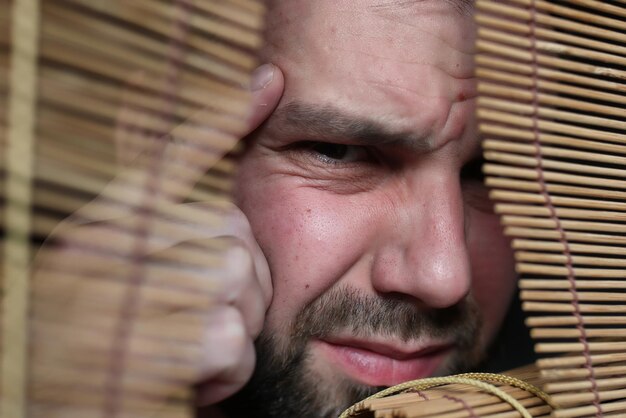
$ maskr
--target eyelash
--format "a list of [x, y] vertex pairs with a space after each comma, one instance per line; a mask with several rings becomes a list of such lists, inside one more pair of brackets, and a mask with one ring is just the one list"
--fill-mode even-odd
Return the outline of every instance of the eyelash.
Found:
[[[371, 152], [366, 147], [339, 143], [318, 141], [302, 141], [289, 148], [309, 152], [315, 158], [325, 164], [334, 165], [346, 165], [366, 161], [372, 159]], [[344, 154], [339, 158], [343, 158], [352, 151], [360, 154], [356, 156], [356, 160], [350, 161], [344, 161], [338, 158], [330, 157], [331, 149], [326, 154], [323, 149], [324, 147], [328, 148], [337, 147], [344, 147]]]
[[[364, 146], [346, 144], [333, 142], [317, 141], [300, 141], [288, 146], [291, 150], [308, 153], [310, 157], [315, 159], [324, 165], [329, 166], [343, 166], [348, 167], [352, 165], [367, 162], [371, 162], [377, 159], [372, 150]], [[461, 180], [483, 182], [485, 177], [482, 168], [485, 161], [481, 154], [467, 163], [462, 168], [460, 174]], [[334, 147], [346, 147], [345, 153], [352, 151], [359, 153], [359, 158], [353, 161], [345, 161], [325, 155], [324, 151], [318, 148], [323, 147], [329, 148]]]

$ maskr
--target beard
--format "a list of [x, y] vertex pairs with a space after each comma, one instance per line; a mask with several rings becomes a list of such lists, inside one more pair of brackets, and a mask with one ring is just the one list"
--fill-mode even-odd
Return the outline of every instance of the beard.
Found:
[[365, 385], [337, 376], [324, 378], [314, 366], [308, 343], [315, 339], [323, 339], [342, 331], [359, 338], [366, 338], [373, 335], [399, 339], [403, 341], [433, 339], [451, 341], [455, 347], [452, 353], [437, 371], [435, 375], [446, 375], [468, 370], [477, 365], [483, 356], [483, 344], [480, 337], [481, 317], [475, 302], [470, 298], [450, 308], [424, 311], [406, 298], [386, 296], [370, 296], [351, 289], [339, 288], [326, 293], [305, 307], [287, 329], [289, 337], [281, 337], [269, 330], [264, 330], [256, 341], [257, 364], [252, 378], [242, 390], [220, 405], [228, 417], [290, 418], [295, 416], [303, 418], [335, 418], [348, 407], [384, 388]]

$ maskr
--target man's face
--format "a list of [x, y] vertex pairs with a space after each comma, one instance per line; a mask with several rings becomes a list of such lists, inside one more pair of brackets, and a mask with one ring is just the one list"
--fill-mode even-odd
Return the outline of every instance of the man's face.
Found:
[[[237, 182], [237, 203], [247, 215], [271, 268], [274, 295], [259, 344], [258, 372], [247, 391], [268, 409], [260, 413], [278, 417], [281, 409], [288, 415], [330, 416], [375, 388], [435, 374], [449, 373], [476, 363], [496, 332], [506, 311], [515, 282], [508, 240], [504, 239], [480, 178], [479, 142], [473, 114], [475, 87], [473, 75], [473, 21], [446, 1], [320, 0], [276, 1], [270, 12], [268, 46], [264, 58], [282, 68], [286, 81], [285, 94], [275, 113], [256, 136], [242, 162]], [[257, 386], [269, 388], [265, 396]]]

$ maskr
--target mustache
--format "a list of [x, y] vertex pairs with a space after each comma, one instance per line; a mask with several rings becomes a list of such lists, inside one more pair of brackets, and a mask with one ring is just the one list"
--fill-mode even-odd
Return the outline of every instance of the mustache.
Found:
[[282, 336], [265, 328], [255, 343], [257, 354], [257, 366], [251, 379], [244, 389], [221, 405], [234, 416], [249, 417], [300, 417], [305, 418], [335, 417], [348, 406], [382, 389], [348, 383], [334, 387], [334, 391], [329, 392], [321, 388], [314, 369], [308, 364], [309, 356], [306, 343], [312, 338], [323, 338], [341, 331], [350, 331], [353, 336], [365, 338], [371, 335], [386, 336], [407, 341], [413, 339], [441, 338], [456, 344], [458, 353], [447, 367], [456, 372], [468, 369], [476, 360], [481, 318], [477, 305], [471, 297], [456, 305], [446, 309], [428, 310], [419, 306], [418, 301], [397, 295], [371, 295], [350, 287], [340, 287], [327, 292], [304, 307], [285, 331], [289, 332], [288, 336]]
[[373, 335], [397, 338], [403, 341], [422, 339], [444, 339], [453, 341], [462, 348], [476, 345], [482, 322], [480, 312], [474, 300], [469, 296], [456, 305], [441, 309], [425, 309], [419, 306], [419, 302], [402, 295], [370, 295], [356, 289], [344, 287], [331, 290], [309, 304], [298, 314], [293, 325], [294, 336], [302, 341], [312, 338], [324, 338], [342, 331], [349, 331], [352, 335], [363, 338]]

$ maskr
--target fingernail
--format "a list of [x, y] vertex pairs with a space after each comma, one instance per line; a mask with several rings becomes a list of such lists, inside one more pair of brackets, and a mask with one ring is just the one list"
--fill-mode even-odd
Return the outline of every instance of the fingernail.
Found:
[[273, 80], [275, 67], [271, 64], [263, 64], [256, 69], [252, 74], [251, 89], [252, 91], [256, 91], [261, 90], [267, 87]]

